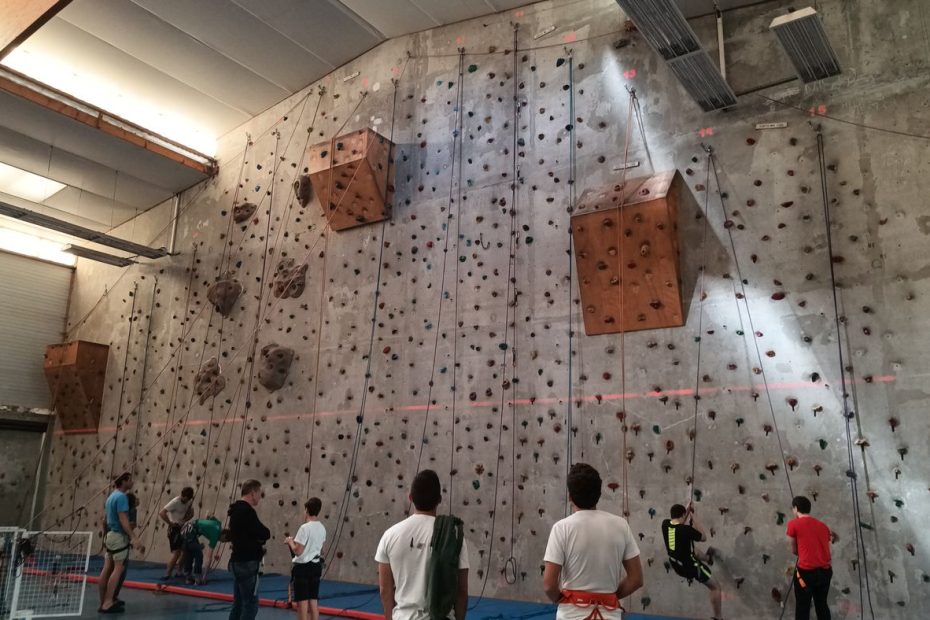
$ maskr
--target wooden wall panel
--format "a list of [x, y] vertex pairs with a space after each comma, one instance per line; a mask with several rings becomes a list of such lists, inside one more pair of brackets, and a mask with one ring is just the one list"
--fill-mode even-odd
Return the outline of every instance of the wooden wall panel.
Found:
[[646, 178], [628, 180], [623, 186], [585, 192], [572, 217], [572, 231], [586, 335], [593, 335], [681, 326], [684, 322], [682, 307], [678, 238], [678, 206], [682, 179], [674, 170]]

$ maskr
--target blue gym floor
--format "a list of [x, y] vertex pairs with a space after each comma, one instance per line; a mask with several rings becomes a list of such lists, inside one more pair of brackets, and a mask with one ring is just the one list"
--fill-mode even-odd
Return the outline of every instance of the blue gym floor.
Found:
[[[117, 616], [155, 619], [168, 618], [208, 620], [228, 617], [230, 603], [165, 592], [139, 590], [126, 586], [119, 597], [126, 601], [126, 612]], [[555, 605], [485, 598], [480, 601], [475, 597], [471, 597], [468, 618], [476, 620], [523, 620], [553, 618], [555, 614]], [[321, 585], [320, 606], [380, 614], [382, 610], [376, 586], [325, 580]], [[209, 593], [232, 594], [232, 575], [222, 569], [210, 574], [210, 583], [205, 586], [188, 586], [179, 578], [166, 583], [158, 580], [164, 574], [164, 564], [131, 561], [126, 582], [166, 585]], [[282, 606], [287, 599], [289, 576], [266, 573], [260, 580], [258, 598], [281, 602]], [[97, 584], [88, 583], [83, 618], [105, 617], [97, 614], [98, 598]], [[294, 618], [294, 611], [261, 606], [258, 618]], [[627, 613], [623, 617], [628, 620], [681, 620], [685, 619]], [[92, 558], [88, 574], [98, 576], [102, 565], [102, 558]]]

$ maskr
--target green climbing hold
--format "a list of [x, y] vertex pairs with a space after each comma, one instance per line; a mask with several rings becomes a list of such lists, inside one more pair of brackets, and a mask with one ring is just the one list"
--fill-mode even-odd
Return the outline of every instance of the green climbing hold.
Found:
[[743, 330], [736, 330], [736, 334], [740, 336], [743, 336], [744, 334]]
[[785, 513], [779, 512], [777, 512], [777, 520], [776, 524], [779, 525], [783, 525], [785, 521], [786, 516]]
[[759, 474], [759, 478], [761, 481], [765, 481], [767, 478], [765, 474], [761, 473]]
[[504, 343], [500, 343], [498, 346], [500, 350], [505, 351], [509, 348], [509, 346], [505, 341]]
[[449, 83], [448, 81], [448, 89], [450, 89], [454, 86], [455, 82], [450, 81]]
[[745, 421], [742, 417], [738, 417], [735, 421], [736, 421], [738, 427], [742, 425]]
[[902, 508], [905, 502], [901, 499], [894, 499], [893, 501], [896, 507], [898, 508]]
[[701, 337], [699, 336], [695, 336], [694, 338], [694, 342], [698, 343], [701, 342]]
[[534, 240], [535, 239], [531, 236], [527, 236], [525, 239], [525, 243], [528, 245], [532, 244]]
[[651, 603], [651, 598], [647, 596], [643, 596], [641, 600], [642, 601], [643, 609], [645, 610]]
[[460, 256], [459, 259], [460, 262], [463, 263], [466, 261], [466, 257], [464, 256]]
[[656, 424], [657, 425], [653, 425], [652, 430], [655, 434], [661, 434], [661, 428], [660, 426]]
[[478, 67], [476, 64], [471, 64], [470, 66], [469, 64], [468, 71], [469, 73], [473, 73], [477, 71]]
[[693, 493], [695, 502], [700, 502], [702, 498], [703, 494], [701, 490], [697, 489], [694, 489]]
[[828, 442], [824, 439], [819, 439], [818, 442], [821, 449], [824, 450], [828, 447]]
[[871, 530], [875, 529], [870, 524], [863, 522], [859, 522], [860, 527], [871, 531]]
[[473, 479], [472, 485], [475, 490], [478, 490], [480, 487], [480, 481], [476, 479], [474, 481]]

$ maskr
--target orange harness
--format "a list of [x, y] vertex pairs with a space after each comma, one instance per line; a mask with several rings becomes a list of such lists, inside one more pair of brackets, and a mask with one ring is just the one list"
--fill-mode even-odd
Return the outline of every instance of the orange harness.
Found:
[[617, 610], [620, 606], [620, 601], [615, 593], [595, 593], [573, 590], [565, 590], [561, 592], [560, 604], [570, 604], [580, 608], [585, 608], [593, 606], [592, 612], [583, 620], [604, 620], [600, 610], [601, 607], [609, 611]]

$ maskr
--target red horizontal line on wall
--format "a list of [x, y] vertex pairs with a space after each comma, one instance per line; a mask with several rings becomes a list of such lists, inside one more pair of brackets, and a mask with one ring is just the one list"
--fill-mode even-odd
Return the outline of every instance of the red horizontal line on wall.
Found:
[[[724, 392], [735, 392], [742, 393], [769, 390], [808, 390], [823, 386], [826, 382], [813, 383], [805, 381], [795, 381], [743, 386], [698, 388], [699, 396], [708, 396]], [[667, 396], [694, 396], [694, 388], [681, 388], [677, 389], [640, 393], [636, 392], [590, 395], [576, 398], [577, 401], [592, 402], [644, 399], [655, 399]], [[295, 414], [262, 416], [263, 421], [286, 421], [307, 418], [329, 417], [342, 415], [351, 416], [357, 415], [357, 410], [337, 410]], [[548, 397], [535, 399], [522, 398], [504, 401], [504, 405], [529, 405], [538, 406], [564, 403], [567, 397]], [[400, 406], [389, 409], [382, 409], [381, 413], [433, 411], [441, 410], [446, 406], [440, 404], [428, 406], [420, 404]], [[115, 426], [108, 427], [57, 430], [55, 435], [71, 435], [115, 432]], [[465, 407], [473, 409], [483, 409], [500, 406], [500, 401], [483, 400], [466, 402]], [[869, 381], [858, 379], [852, 382], [856, 384], [873, 383], [886, 384], [895, 382], [895, 375], [872, 376]], [[189, 427], [209, 426], [211, 419], [196, 419], [185, 422], [182, 426]], [[245, 416], [237, 416], [224, 420], [226, 424], [244, 422]], [[153, 422], [150, 428], [162, 428], [168, 425], [164, 422]], [[221, 425], [224, 421], [215, 419], [211, 423]], [[128, 425], [121, 430], [133, 427]]]

